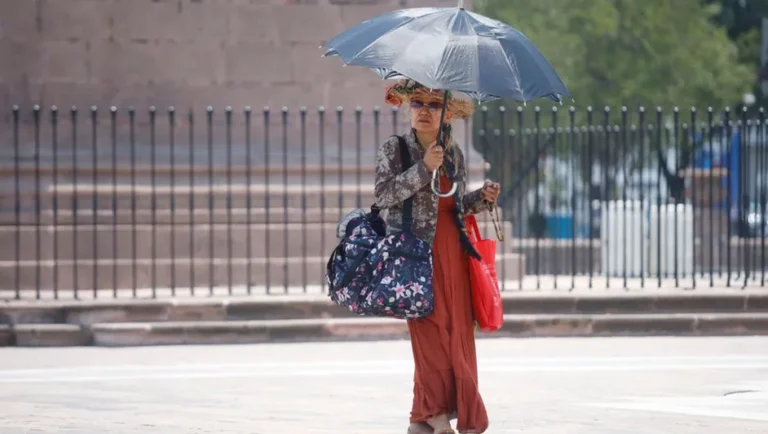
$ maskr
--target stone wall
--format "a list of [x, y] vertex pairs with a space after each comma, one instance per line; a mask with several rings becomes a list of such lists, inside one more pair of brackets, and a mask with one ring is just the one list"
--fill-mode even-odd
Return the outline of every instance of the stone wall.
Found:
[[[22, 119], [30, 121], [32, 105], [85, 108], [95, 104], [105, 111], [112, 105], [124, 110], [129, 106], [136, 106], [140, 123], [145, 123], [147, 106], [156, 106], [162, 110], [172, 105], [184, 110], [192, 108], [201, 113], [210, 104], [220, 113], [229, 104], [240, 114], [244, 106], [252, 106], [257, 112], [256, 128], [260, 124], [262, 107], [269, 106], [279, 110], [283, 105], [295, 112], [302, 105], [314, 110], [321, 105], [332, 109], [340, 105], [350, 110], [347, 120], [352, 121], [351, 110], [360, 105], [368, 112], [376, 105], [383, 105], [381, 80], [371, 71], [354, 67], [343, 68], [339, 59], [321, 58], [320, 44], [344, 29], [385, 11], [406, 7], [456, 5], [454, 0], [38, 0], [0, 0], [0, 101], [4, 122], [2, 140], [7, 143], [10, 137], [9, 109], [13, 103], [23, 107]], [[371, 135], [370, 126], [362, 133], [366, 137]], [[23, 130], [22, 140], [30, 138]], [[279, 111], [272, 119], [279, 122]]]

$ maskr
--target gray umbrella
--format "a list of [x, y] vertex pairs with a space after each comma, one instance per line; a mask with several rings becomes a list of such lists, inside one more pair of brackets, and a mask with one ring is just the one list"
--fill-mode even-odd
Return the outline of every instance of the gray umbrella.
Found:
[[[571, 96], [561, 79], [537, 48], [519, 31], [499, 21], [463, 9], [463, 0], [459, 0], [459, 8], [415, 8], [398, 10], [380, 15], [365, 21], [339, 34], [325, 44], [325, 56], [339, 56], [345, 64], [371, 68], [383, 78], [410, 78], [429, 88], [464, 92], [481, 102], [499, 98], [526, 101], [544, 97], [560, 103], [562, 96]], [[440, 193], [433, 184], [433, 190], [440, 196], [450, 195]], [[437, 138], [441, 144], [442, 127]]]

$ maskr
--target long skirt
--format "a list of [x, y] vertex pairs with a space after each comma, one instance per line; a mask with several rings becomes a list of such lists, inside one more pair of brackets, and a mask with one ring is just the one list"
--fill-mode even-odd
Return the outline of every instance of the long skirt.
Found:
[[[436, 232], [433, 247], [433, 260], [434, 312], [429, 316], [408, 322], [415, 365], [413, 399], [410, 422], [425, 422], [436, 415], [447, 414], [458, 419], [457, 428], [461, 433], [483, 433], [488, 428], [489, 422], [485, 407], [479, 392], [473, 316], [467, 256], [461, 246], [454, 216], [455, 200], [450, 198], [440, 198]], [[442, 178], [443, 189], [447, 189], [446, 180]]]

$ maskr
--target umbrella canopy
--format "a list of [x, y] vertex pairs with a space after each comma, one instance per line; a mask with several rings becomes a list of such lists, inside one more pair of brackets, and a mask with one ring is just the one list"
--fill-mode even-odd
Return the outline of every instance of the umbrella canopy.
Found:
[[459, 8], [419, 8], [403, 9], [383, 14], [363, 22], [343, 32], [327, 42], [325, 56], [338, 56], [347, 64], [371, 68], [383, 78], [410, 78], [429, 88], [466, 92], [480, 102], [500, 98], [526, 102], [543, 96], [559, 103], [562, 96], [571, 96], [565, 85], [547, 60], [525, 35], [505, 23]]

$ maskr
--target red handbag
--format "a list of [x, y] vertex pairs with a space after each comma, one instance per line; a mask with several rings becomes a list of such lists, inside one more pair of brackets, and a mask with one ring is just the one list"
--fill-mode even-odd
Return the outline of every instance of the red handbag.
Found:
[[[495, 257], [496, 253], [496, 240], [482, 239], [475, 216], [469, 216], [464, 219], [470, 241], [483, 260], [478, 260], [469, 256], [469, 270], [471, 286], [473, 308], [475, 320], [479, 329], [485, 332], [492, 332], [498, 330], [503, 325], [503, 309], [496, 269]], [[498, 240], [503, 242], [503, 235], [496, 220], [494, 220]], [[493, 218], [495, 206], [490, 210]]]

